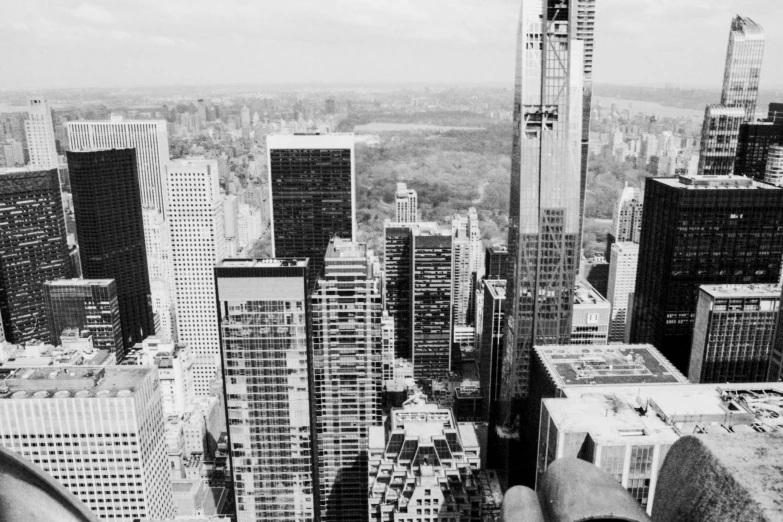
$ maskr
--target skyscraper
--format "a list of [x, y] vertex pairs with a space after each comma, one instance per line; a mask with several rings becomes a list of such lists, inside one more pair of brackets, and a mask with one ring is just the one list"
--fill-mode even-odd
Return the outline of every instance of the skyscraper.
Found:
[[732, 21], [724, 74], [721, 102], [724, 107], [742, 107], [745, 111], [745, 121], [754, 121], [760, 75], [765, 39], [762, 27], [749, 18], [744, 18], [738, 15]]
[[575, 0], [523, 0], [518, 31], [509, 224], [509, 255], [512, 265], [507, 286], [506, 347], [503, 364], [502, 394], [506, 403], [527, 396], [532, 345], [569, 343], [575, 276], [579, 257], [586, 159], [583, 154], [588, 136], [585, 121], [590, 112], [583, 107], [589, 96], [592, 51], [594, 2]]
[[167, 165], [168, 195], [166, 214], [171, 234], [172, 267], [174, 284], [176, 325], [178, 342], [189, 345], [195, 356], [194, 370], [196, 395], [209, 396], [209, 383], [215, 376], [219, 361], [220, 344], [215, 305], [214, 266], [225, 257], [224, 215], [220, 193], [217, 160], [185, 159], [171, 162]]
[[613, 215], [612, 230], [613, 242], [629, 242], [638, 243], [640, 238], [642, 217], [642, 204], [640, 192], [638, 188], [630, 187], [626, 184], [620, 199], [614, 210]]
[[412, 234], [411, 225], [400, 223], [396, 223], [386, 220], [384, 224], [384, 307], [394, 321], [394, 345], [396, 357], [408, 359], [412, 358], [410, 329], [411, 321], [412, 245]]
[[411, 350], [415, 378], [430, 379], [446, 377], [451, 369], [452, 313], [453, 300], [452, 293], [452, 239], [450, 233], [441, 231], [436, 224], [418, 223], [412, 231], [411, 264], [412, 291], [411, 296]]
[[160, 387], [156, 371], [150, 367], [127, 366], [93, 367], [74, 366], [67, 368], [19, 368], [3, 382], [8, 391], [0, 395], [0, 443], [37, 465], [85, 503], [100, 518], [113, 520], [168, 519], [175, 517], [175, 509], [166, 455]]
[[[133, 149], [104, 149], [85, 152], [68, 151], [67, 155], [77, 233], [83, 276], [88, 279], [112, 279], [116, 281], [125, 350], [155, 333], [153, 318], [141, 205], [138, 181], [136, 154]], [[125, 352], [117, 354], [117, 361], [121, 363]]]
[[44, 292], [47, 322], [50, 333], [49, 338], [51, 344], [60, 345], [62, 331], [67, 328], [76, 328], [80, 331], [88, 330], [92, 336], [94, 346], [99, 349], [109, 350], [114, 356], [124, 353], [124, 348], [119, 306], [115, 281], [111, 279], [96, 280], [86, 279], [63, 279], [44, 283]]
[[173, 300], [174, 290], [174, 281], [171, 252], [171, 241], [169, 225], [163, 214], [153, 207], [149, 207], [142, 210], [149, 276], [152, 296], [152, 307], [160, 322], [160, 330], [155, 332], [156, 337], [165, 340], [176, 340], [174, 329], [174, 304]]
[[767, 162], [765, 172], [764, 181], [779, 186], [783, 186], [783, 145], [772, 145], [769, 149], [767, 157]]
[[58, 168], [58, 160], [52, 115], [52, 111], [46, 99], [38, 98], [29, 98], [28, 103], [28, 118], [25, 122], [25, 130], [31, 166], [43, 170]]
[[39, 170], [32, 168], [16, 168], [12, 169], [0, 169], [0, 220], [3, 224], [0, 236], [0, 314], [7, 342], [20, 343], [36, 339], [49, 341], [49, 331], [45, 313], [43, 285], [45, 281], [72, 277], [72, 267], [69, 256], [61, 197], [57, 170]]
[[688, 371], [699, 284], [776, 284], [779, 279], [783, 251], [783, 198], [783, 189], [742, 177], [694, 177], [648, 179], [646, 184], [642, 233], [634, 298], [630, 342], [650, 342], [684, 373]]
[[163, 213], [165, 205], [165, 175], [164, 166], [169, 162], [169, 147], [166, 122], [162, 120], [148, 121], [125, 121], [120, 117], [113, 116], [111, 121], [74, 121], [66, 123], [70, 151], [86, 151], [98, 148], [130, 148], [135, 149], [139, 188], [143, 208], [152, 207]]
[[232, 259], [223, 261], [215, 269], [218, 311], [220, 326], [231, 462], [234, 478], [238, 522], [254, 522], [258, 520], [316, 521], [319, 505], [317, 443], [312, 366], [309, 284], [306, 260], [280, 259], [248, 260]]
[[500, 377], [501, 363], [503, 359], [504, 341], [503, 336], [504, 308], [506, 293], [506, 280], [483, 280], [483, 287], [484, 296], [483, 305], [481, 341], [479, 359], [481, 396], [485, 418], [494, 427], [497, 404], [500, 398]]
[[483, 276], [483, 252], [476, 208], [471, 207], [467, 215], [455, 215], [452, 220], [452, 235], [453, 255], [452, 259], [453, 283], [452, 291], [454, 304], [453, 309], [453, 318], [454, 324], [463, 325], [472, 324], [475, 313], [474, 293], [477, 280]]
[[717, 176], [732, 175], [734, 168], [734, 164], [741, 124], [754, 121], [764, 43], [764, 34], [762, 28], [750, 19], [737, 16], [732, 21], [720, 105], [707, 105], [702, 131], [698, 171], [699, 175], [712, 175]]
[[508, 269], [509, 262], [508, 257], [508, 247], [504, 244], [494, 244], [486, 247], [484, 259], [485, 265], [484, 278], [489, 279], [505, 279]]
[[705, 111], [705, 116], [701, 136], [701, 144], [698, 171], [699, 175], [710, 176], [727, 176], [733, 173], [740, 127], [745, 118], [746, 112], [744, 107], [728, 107], [720, 105], [708, 105]]
[[628, 302], [630, 294], [634, 292], [636, 281], [639, 247], [638, 243], [626, 242], [619, 242], [612, 245], [608, 283], [607, 298], [611, 305], [611, 313], [609, 335], [609, 342], [628, 342], [625, 338], [626, 324], [629, 319], [628, 314]]
[[320, 273], [326, 248], [332, 236], [336, 236], [352, 241], [356, 239], [354, 141], [353, 134], [295, 134], [291, 135], [271, 135], [267, 137], [271, 215], [271, 228], [274, 257], [306, 257], [310, 258], [311, 282]]
[[323, 274], [314, 286], [312, 297], [312, 311], [315, 414], [318, 431], [318, 478], [319, 482], [321, 521], [366, 521], [368, 482], [367, 453], [370, 426], [381, 426], [382, 356], [381, 331], [382, 299], [377, 259], [370, 257], [365, 244], [332, 239], [327, 249]]
[[767, 381], [772, 346], [778, 321], [781, 287], [774, 285], [703, 285], [699, 287], [688, 376], [691, 383], [762, 382]]
[[768, 116], [764, 121], [752, 121], [744, 123], [740, 126], [735, 163], [735, 174], [750, 177], [760, 181], [764, 180], [768, 152], [771, 146], [783, 144], [783, 122], [779, 118], [774, 104], [770, 104]]
[[408, 189], [406, 183], [398, 183], [395, 196], [396, 204], [396, 222], [401, 223], [412, 223], [418, 221], [418, 208], [417, 191]]

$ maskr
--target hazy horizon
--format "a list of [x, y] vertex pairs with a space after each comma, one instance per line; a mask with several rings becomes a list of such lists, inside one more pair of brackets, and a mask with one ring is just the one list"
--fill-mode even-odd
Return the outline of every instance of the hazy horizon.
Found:
[[[76, 0], [32, 0], [24, 2], [5, 1], [4, 16], [0, 23], [0, 46], [11, 51], [5, 54], [5, 74], [0, 77], [0, 91], [21, 91], [96, 88], [135, 88], [279, 85], [512, 84], [520, 0], [290, 0], [286, 2], [234, 0], [219, 3], [207, 0], [135, 0], [99, 3]], [[760, 89], [775, 89], [783, 86], [783, 70], [774, 66], [783, 59], [783, 2], [760, 0], [695, 0], [685, 3], [680, 0], [597, 0], [594, 73], [596, 83], [633, 86], [680, 85], [684, 88], [715, 89], [721, 85], [731, 18], [739, 12], [763, 25], [767, 39]]]

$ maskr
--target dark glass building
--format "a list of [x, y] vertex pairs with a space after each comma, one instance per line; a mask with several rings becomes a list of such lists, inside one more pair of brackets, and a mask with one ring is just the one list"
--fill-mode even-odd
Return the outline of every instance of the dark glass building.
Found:
[[297, 257], [309, 257], [310, 281], [314, 283], [323, 266], [324, 255], [330, 239], [335, 236], [354, 241], [356, 236], [354, 170], [354, 139], [352, 134], [295, 134], [291, 135], [271, 135], [267, 137], [271, 200], [271, 226], [273, 245], [273, 256], [278, 258]]
[[452, 287], [452, 238], [450, 232], [442, 232], [435, 223], [428, 224], [420, 223], [413, 229], [412, 258], [412, 289], [411, 302], [412, 312], [411, 339], [414, 379], [435, 379], [447, 377], [451, 368]]
[[735, 174], [750, 177], [759, 181], [764, 181], [769, 147], [776, 144], [783, 144], [783, 113], [777, 103], [772, 103], [769, 107], [768, 117], [765, 121], [751, 122], [740, 125], [735, 163]]
[[738, 176], [722, 177], [695, 177], [649, 178], [646, 186], [637, 275], [632, 312], [631, 343], [653, 343], [683, 374], [688, 372], [695, 315], [700, 284], [775, 284], [779, 280], [783, 250], [783, 189]]
[[44, 288], [47, 322], [50, 333], [50, 343], [59, 345], [61, 335], [66, 328], [75, 328], [81, 331], [88, 330], [92, 335], [94, 348], [107, 350], [114, 354], [123, 353], [124, 348], [117, 291], [114, 280], [64, 279], [45, 283]]
[[497, 404], [500, 398], [500, 373], [503, 356], [503, 334], [504, 308], [506, 293], [506, 281], [496, 279], [483, 281], [483, 318], [481, 334], [479, 376], [483, 405], [482, 409], [484, 416], [483, 420], [490, 423], [490, 430], [494, 427]]
[[412, 255], [412, 230], [413, 224], [394, 223], [387, 220], [384, 225], [384, 306], [388, 313], [394, 320], [394, 328], [395, 338], [394, 342], [395, 356], [399, 358], [411, 359], [411, 335], [410, 337], [412, 275], [411, 271]]
[[494, 244], [496, 245], [487, 246], [485, 250], [485, 268], [484, 279], [505, 279], [507, 276], [509, 261], [508, 249], [506, 245], [502, 244]]
[[[81, 152], [68, 151], [67, 155], [75, 218], [83, 277], [87, 279], [115, 279], [125, 350], [147, 337], [155, 334], [146, 252], [135, 149], [103, 149]], [[116, 354], [118, 363], [124, 358], [124, 352]]]
[[49, 335], [44, 303], [44, 283], [49, 280], [73, 277], [67, 242], [63, 210], [57, 169], [39, 170], [25, 168], [13, 169], [0, 169], [0, 314], [6, 340], [12, 343], [22, 343], [35, 339], [51, 342], [56, 342]]

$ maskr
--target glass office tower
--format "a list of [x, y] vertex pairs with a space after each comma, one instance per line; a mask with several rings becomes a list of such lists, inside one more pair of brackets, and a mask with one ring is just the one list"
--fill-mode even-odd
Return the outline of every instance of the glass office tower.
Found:
[[258, 520], [306, 522], [317, 520], [318, 492], [315, 425], [311, 343], [310, 308], [307, 260], [283, 259], [229, 259], [215, 267], [216, 288], [231, 461], [234, 476], [237, 522], [254, 522]]
[[[83, 277], [87, 279], [114, 279], [116, 283], [125, 350], [155, 333], [143, 222], [141, 198], [135, 150], [131, 148], [121, 149], [101, 149], [82, 152], [69, 151], [67, 155], [77, 233]], [[117, 353], [118, 364], [124, 357], [124, 353]]]
[[721, 101], [721, 105], [728, 107], [741, 107], [745, 109], [745, 121], [750, 121], [754, 119], [765, 39], [762, 27], [749, 18], [736, 16], [732, 21], [725, 67]]

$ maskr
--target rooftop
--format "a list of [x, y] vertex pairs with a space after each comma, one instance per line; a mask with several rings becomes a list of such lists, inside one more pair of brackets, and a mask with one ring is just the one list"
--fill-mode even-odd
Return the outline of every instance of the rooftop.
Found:
[[48, 172], [52, 170], [57, 170], [54, 168], [50, 169], [46, 169], [29, 165], [21, 167], [14, 167], [0, 168], [0, 175], [7, 174], [18, 174], [22, 173], [43, 172]]
[[155, 369], [144, 366], [110, 366], [108, 367], [33, 367], [19, 368], [7, 377], [0, 388], [0, 399], [22, 399], [30, 397], [41, 398], [51, 397], [62, 398], [74, 397], [87, 398], [130, 397]]
[[242, 268], [265, 267], [307, 267], [308, 259], [280, 258], [273, 258], [271, 259], [225, 259], [217, 265], [217, 267], [228, 268]]
[[99, 285], [100, 286], [108, 285], [115, 281], [112, 279], [81, 279], [73, 278], [71, 279], [64, 279], [48, 281], [44, 284], [48, 286], [58, 286], [70, 287], [72, 286], [87, 287]]
[[612, 250], [616, 250], [620, 253], [638, 253], [639, 249], [639, 244], [632, 242], [617, 242], [612, 245]]
[[682, 175], [674, 178], [651, 178], [650, 181], [663, 184], [671, 187], [692, 190], [731, 189], [754, 189], [777, 190], [783, 190], [779, 187], [769, 184], [758, 182], [743, 176], [700, 176], [696, 175], [688, 176]]
[[781, 286], [769, 284], [737, 284], [735, 285], [701, 285], [699, 288], [704, 292], [715, 298], [742, 298], [747, 297], [754, 298], [767, 298], [780, 299], [781, 295]]
[[783, 432], [783, 383], [737, 383], [733, 384], [705, 384], [655, 385], [641, 388], [637, 386], [602, 386], [567, 388], [563, 391], [567, 398], [543, 400], [559, 429], [590, 433], [593, 438], [608, 442], [621, 440], [627, 441], [629, 437], [646, 437], [638, 441], [653, 441], [652, 436], [661, 441], [674, 440], [680, 436], [696, 433], [732, 433], [739, 436], [745, 433]]
[[605, 303], [608, 301], [602, 296], [588, 283], [584, 281], [577, 281], [574, 296], [574, 303], [579, 305], [598, 304]]
[[342, 239], [338, 237], [335, 237], [330, 240], [326, 253], [325, 258], [329, 258], [333, 259], [338, 258], [358, 258], [364, 260], [367, 254], [367, 250], [366, 243], [353, 242], [351, 241]]
[[403, 430], [411, 435], [426, 438], [430, 438], [434, 435], [442, 434], [444, 429], [454, 429], [456, 424], [451, 410], [434, 404], [423, 402], [423, 398], [415, 396], [406, 401], [402, 408], [391, 410], [391, 430]]
[[538, 359], [542, 363], [550, 378], [558, 388], [581, 386], [635, 384], [688, 383], [687, 378], [678, 370], [653, 346], [649, 344], [628, 345], [624, 344], [612, 344], [610, 345], [581, 345], [539, 346], [534, 348]]
[[506, 280], [489, 280], [485, 279], [484, 282], [491, 294], [494, 299], [506, 299]]

